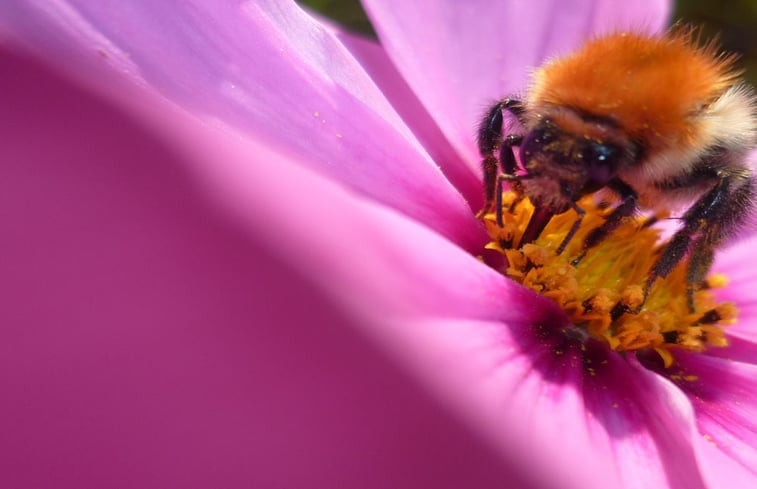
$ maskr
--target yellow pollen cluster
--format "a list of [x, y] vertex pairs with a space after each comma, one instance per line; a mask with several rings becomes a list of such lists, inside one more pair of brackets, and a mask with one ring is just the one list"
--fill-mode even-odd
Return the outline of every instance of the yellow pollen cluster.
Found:
[[632, 351], [652, 348], [658, 353], [667, 367], [673, 364], [672, 348], [700, 352], [711, 346], [727, 346], [723, 326], [735, 322], [737, 312], [733, 303], [717, 303], [709, 289], [725, 286], [725, 276], [711, 275], [700, 289], [694, 293], [694, 312], [690, 311], [687, 299], [686, 263], [679, 264], [666, 278], [657, 278], [644, 302], [644, 288], [651, 270], [664, 246], [658, 229], [647, 225], [644, 218], [637, 217], [627, 218], [598, 245], [588, 250], [576, 266], [571, 263], [583, 253], [583, 243], [590, 232], [601, 225], [611, 210], [597, 204], [594, 196], [587, 196], [577, 203], [587, 212], [581, 226], [560, 256], [555, 253], [577, 217], [573, 210], [554, 216], [536, 241], [516, 249], [534, 210], [528, 198], [520, 198], [513, 192], [505, 192], [503, 198], [503, 227], [498, 226], [495, 213], [486, 214], [483, 219], [492, 240], [486, 248], [501, 252], [507, 259], [503, 271], [508, 277], [556, 302], [570, 317], [574, 325], [618, 351]]

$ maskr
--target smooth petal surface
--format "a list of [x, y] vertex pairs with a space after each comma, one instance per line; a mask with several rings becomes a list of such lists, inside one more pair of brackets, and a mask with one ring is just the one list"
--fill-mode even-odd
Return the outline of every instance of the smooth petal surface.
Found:
[[[757, 267], [751, 265], [754, 260], [754, 251], [757, 246], [757, 234], [753, 234], [738, 241], [716, 254], [716, 260], [713, 266], [713, 272], [724, 274], [728, 280], [728, 286], [724, 288], [715, 290], [718, 300], [734, 302], [739, 311], [739, 319], [737, 323], [727, 328], [729, 334], [757, 345], [757, 296], [754, 291], [757, 280]], [[739, 359], [757, 364], [757, 349], [753, 349], [751, 358], [741, 355]], [[711, 351], [716, 352], [717, 348]]]
[[[673, 372], [665, 372], [692, 401], [700, 436], [697, 440], [705, 474], [712, 487], [754, 487], [757, 483], [757, 397], [757, 366], [729, 359], [709, 355], [677, 353]], [[750, 345], [754, 355], [755, 346]]]
[[[198, 1], [96, 1], [85, 0], [32, 2], [14, 1], [0, 3], [0, 38], [11, 39], [85, 80], [101, 78], [104, 65], [121, 73], [123, 77], [176, 103], [209, 123], [228, 124], [278, 147], [308, 166], [364, 194], [396, 208], [435, 229], [471, 251], [480, 248], [483, 237], [469, 207], [436, 166], [358, 62], [334, 36], [289, 0], [240, 1], [213, 3]], [[307, 192], [293, 187], [289, 192]]]
[[[532, 463], [538, 476], [560, 475], [559, 487], [622, 487], [637, 488], [656, 487], [693, 488], [704, 487], [692, 445], [696, 430], [691, 405], [685, 396], [671, 384], [637, 364], [626, 363], [621, 357], [600, 347], [583, 348], [557, 330], [558, 322], [510, 323], [505, 329], [498, 323], [447, 321], [441, 323], [438, 336], [454, 334], [466, 360], [480, 381], [459, 384], [456, 404], [475, 402], [482, 434], [498, 445], [516, 445], [524, 459], [533, 456]], [[552, 487], [548, 479], [543, 479], [540, 487]]]
[[472, 209], [479, 209], [483, 204], [483, 195], [480, 176], [455, 150], [440, 129], [434, 119], [428, 112], [389, 58], [382, 46], [375, 42], [346, 32], [335, 26], [331, 26], [332, 31], [359, 61], [408, 125], [432, 158], [439, 166], [447, 178], [461, 193], [465, 197]]
[[[0, 469], [5, 487], [427, 487], [501, 487], [504, 480], [520, 484], [506, 453], [482, 440], [416, 381], [423, 371], [403, 368], [439, 349], [430, 328], [413, 328], [412, 316], [429, 308], [430, 294], [444, 292], [434, 304], [441, 315], [472, 309], [520, 322], [543, 313], [503, 309], [501, 301], [484, 297], [480, 308], [468, 300], [480, 292], [496, 292], [504, 300], [523, 301], [523, 293], [443, 238], [398, 214], [355, 196], [254, 142], [204, 125], [161, 100], [126, 86], [115, 86], [120, 97], [116, 106], [76, 87], [35, 63], [0, 50], [0, 97], [6, 116], [0, 122], [1, 178], [4, 237], [0, 244], [3, 301], [0, 307], [0, 387], [5, 402], [0, 405]], [[311, 214], [295, 217], [279, 205], [281, 192], [294, 181], [312, 190]], [[469, 273], [456, 276], [466, 288], [457, 304], [451, 302], [452, 284], [438, 286], [421, 275], [451, 263], [439, 276], [447, 279], [462, 261]], [[392, 224], [423, 247], [393, 248]], [[354, 229], [389, 235], [386, 240], [368, 240], [348, 234]], [[323, 212], [347, 208], [323, 229]], [[458, 375], [459, 367], [448, 363], [436, 378]], [[403, 274], [409, 258], [420, 264]], [[304, 204], [308, 196], [299, 194], [294, 201]]]
[[502, 97], [522, 94], [526, 87], [529, 70], [551, 56], [569, 51], [594, 33], [630, 27], [659, 30], [666, 24], [670, 10], [670, 2], [659, 0], [620, 3], [609, 0], [584, 0], [564, 1], [542, 0], [501, 1], [495, 0], [445, 1], [362, 0], [388, 54], [456, 149], [474, 168], [478, 168], [478, 153], [475, 147], [475, 129], [487, 104]]

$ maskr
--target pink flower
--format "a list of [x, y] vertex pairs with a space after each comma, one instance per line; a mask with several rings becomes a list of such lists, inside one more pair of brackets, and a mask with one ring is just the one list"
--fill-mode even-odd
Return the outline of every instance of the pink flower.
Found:
[[[741, 323], [730, 328], [731, 347], [676, 358], [687, 375], [674, 377], [598, 347], [556, 344], [567, 318], [551, 302], [520, 287], [478, 261], [486, 236], [470, 210], [481, 205], [478, 163], [472, 136], [475, 120], [489, 100], [523, 89], [530, 68], [548, 56], [571, 49], [590, 33], [625, 25], [661, 29], [670, 7], [661, 0], [620, 7], [614, 2], [438, 2], [364, 1], [385, 47], [323, 26], [288, 0], [244, 2], [7, 1], [0, 4], [0, 94], [4, 115], [0, 132], [2, 325], [0, 336], [0, 450], [4, 487], [453, 487], [753, 487], [756, 481], [757, 303], [752, 297], [757, 268], [747, 266], [756, 236], [750, 235], [721, 253], [715, 268], [732, 279], [722, 296], [740, 307]], [[589, 371], [587, 360], [603, 366]]]

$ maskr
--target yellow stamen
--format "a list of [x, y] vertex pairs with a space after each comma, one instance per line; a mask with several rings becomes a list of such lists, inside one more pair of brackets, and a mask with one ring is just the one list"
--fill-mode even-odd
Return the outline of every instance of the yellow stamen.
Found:
[[618, 351], [655, 350], [668, 368], [674, 362], [671, 350], [677, 348], [697, 352], [704, 351], [707, 347], [728, 345], [722, 326], [736, 322], [737, 311], [733, 303], [716, 303], [710, 289], [724, 286], [727, 280], [721, 275], [711, 275], [694, 294], [694, 312], [690, 311], [687, 299], [686, 266], [680, 263], [666, 278], [658, 278], [644, 301], [644, 288], [651, 270], [664, 247], [659, 230], [645, 225], [645, 220], [640, 217], [627, 218], [599, 244], [588, 251], [577, 266], [570, 262], [582, 254], [586, 235], [602, 224], [610, 210], [598, 206], [593, 196], [584, 197], [577, 204], [587, 212], [580, 228], [559, 257], [556, 252], [576, 218], [576, 213], [570, 211], [553, 217], [537, 240], [517, 249], [512, 247], [519, 242], [533, 212], [531, 201], [506, 191], [503, 195], [504, 227], [497, 226], [495, 213], [486, 214], [483, 219], [491, 239], [486, 248], [501, 252], [507, 258], [503, 273], [525, 286], [553, 300], [568, 314], [574, 325]]

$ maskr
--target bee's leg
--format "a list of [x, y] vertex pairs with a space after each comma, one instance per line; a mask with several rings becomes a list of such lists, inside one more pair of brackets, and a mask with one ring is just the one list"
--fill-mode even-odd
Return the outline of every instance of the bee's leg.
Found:
[[502, 172], [507, 175], [514, 175], [517, 167], [513, 147], [518, 147], [522, 142], [523, 136], [519, 134], [510, 134], [505, 137], [501, 144], [500, 150], [499, 161]]
[[497, 178], [496, 197], [495, 202], [497, 223], [500, 228], [504, 226], [502, 191], [503, 182], [508, 182], [511, 188], [517, 188], [519, 193], [521, 188], [520, 182], [524, 180], [528, 180], [533, 178], [533, 175], [529, 174], [513, 175], [515, 174], [502, 173]]
[[516, 162], [513, 150], [513, 146], [519, 146], [523, 139], [521, 135], [514, 134], [510, 134], [501, 142], [499, 161], [502, 173], [497, 180], [495, 194], [495, 206], [497, 217], [497, 222], [500, 227], [504, 226], [503, 220], [502, 197], [502, 189], [503, 181], [506, 180], [510, 182], [511, 186], [516, 186], [520, 193], [520, 186], [518, 182], [524, 178], [524, 176], [515, 176]]
[[555, 214], [555, 213], [543, 207], [536, 207], [533, 214], [532, 214], [525, 231], [523, 233], [518, 244], [518, 248], [520, 248], [524, 245], [536, 240]]
[[644, 292], [646, 298], [657, 277], [665, 278], [685, 256], [687, 252], [691, 249], [687, 278], [687, 290], [689, 306], [693, 312], [693, 295], [695, 290], [703, 281], [712, 263], [714, 247], [729, 235], [742, 223], [753, 206], [755, 194], [755, 183], [750, 171], [743, 168], [730, 168], [718, 171], [718, 179], [712, 188], [703, 195], [684, 215], [682, 228], [675, 233], [664, 250], [650, 273]]
[[688, 270], [687, 271], [687, 304], [690, 311], [694, 313], [694, 293], [704, 281], [714, 259], [714, 249], [720, 240], [719, 238], [713, 241], [713, 237], [704, 236], [695, 242], [691, 251]]
[[573, 237], [580, 227], [581, 224], [586, 213], [587, 212], [572, 201], [571, 205], [574, 210], [577, 214], [577, 218], [574, 222], [571, 228], [557, 249], [556, 252], [557, 255], [561, 255]]
[[[534, 210], [518, 246], [519, 248], [538, 239], [555, 214], [551, 209], [536, 206]], [[586, 212], [574, 202], [571, 202], [571, 208], [577, 213], [577, 217], [566, 236], [556, 250], [556, 254], [560, 255], [564, 250], [580, 227]], [[527, 180], [534, 176], [530, 174], [516, 176], [513, 180]]]
[[581, 255], [580, 255], [572, 261], [573, 266], [578, 265], [585, 255], [588, 250], [598, 244], [620, 225], [623, 218], [631, 216], [637, 208], [637, 194], [628, 184], [619, 179], [614, 179], [607, 184], [609, 188], [621, 197], [621, 202], [614, 209], [606, 219], [602, 225], [592, 231], [587, 237], [584, 243]]
[[[730, 184], [730, 179], [725, 177], [716, 182], [712, 189], [703, 195], [682, 217], [683, 225], [672, 237], [655, 264], [649, 276], [645, 287], [644, 298], [648, 296], [650, 290], [657, 278], [665, 278], [685, 256], [691, 247], [693, 242], [697, 239], [705, 226], [719, 226], [715, 223], [707, 224], [713, 220], [717, 220], [716, 216], [722, 214], [721, 208], [726, 200], [727, 194]], [[701, 270], [695, 266], [695, 275], [705, 275], [707, 270]], [[696, 247], [702, 255], [704, 251], [703, 244]]]
[[[500, 159], [503, 167], [510, 165], [512, 160], [512, 171], [514, 175], [515, 161], [512, 147], [519, 144], [519, 140], [512, 140], [509, 136], [503, 141], [502, 137], [503, 117], [502, 110], [507, 110], [520, 119], [524, 111], [524, 107], [522, 103], [516, 100], [506, 98], [492, 106], [487, 112], [479, 127], [477, 141], [479, 151], [483, 159], [482, 161], [484, 178], [485, 202], [484, 206], [477, 215], [479, 218], [489, 211], [494, 203], [497, 186], [497, 171], [498, 161], [495, 153], [500, 149]], [[510, 141], [507, 151], [503, 151], [508, 141]]]

